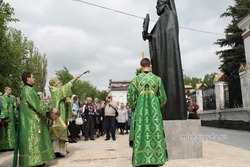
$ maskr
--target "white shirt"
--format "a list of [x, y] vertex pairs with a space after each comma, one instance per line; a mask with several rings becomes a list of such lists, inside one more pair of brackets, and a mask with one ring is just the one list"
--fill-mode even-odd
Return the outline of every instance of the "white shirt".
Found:
[[125, 123], [128, 119], [128, 113], [126, 108], [121, 109], [120, 107], [118, 110], [118, 115], [117, 119], [118, 123]]

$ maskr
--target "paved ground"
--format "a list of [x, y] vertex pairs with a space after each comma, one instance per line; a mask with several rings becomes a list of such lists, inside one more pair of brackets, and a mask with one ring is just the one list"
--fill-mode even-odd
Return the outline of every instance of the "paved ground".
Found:
[[225, 136], [225, 140], [217, 140], [217, 142], [224, 144], [233, 146], [245, 149], [249, 151], [250, 151], [250, 133], [249, 131], [235, 130], [219, 128], [206, 127], [202, 127], [202, 133], [208, 135], [220, 135]]
[[[210, 135], [218, 135], [222, 134], [227, 136], [227, 140], [218, 142], [210, 141], [203, 141], [203, 158], [197, 159], [192, 159], [170, 160], [163, 167], [212, 167], [236, 167], [250, 167], [250, 149], [249, 151], [250, 143], [249, 137], [250, 133], [245, 131], [240, 131], [203, 127], [202, 130], [203, 134]], [[117, 135], [117, 141], [104, 141], [104, 137], [99, 138], [94, 141], [85, 141], [81, 140], [76, 143], [70, 144], [68, 145], [68, 149], [70, 152], [67, 157], [60, 159], [53, 160], [46, 163], [46, 166], [57, 167], [102, 167], [131, 167], [131, 155], [132, 149], [128, 147], [128, 135]], [[13, 157], [12, 152], [7, 152], [3, 153], [0, 153], [0, 167], [11, 167]]]

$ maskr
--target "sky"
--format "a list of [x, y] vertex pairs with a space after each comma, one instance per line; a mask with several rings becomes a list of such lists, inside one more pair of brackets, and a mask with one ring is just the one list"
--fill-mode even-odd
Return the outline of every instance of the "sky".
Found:
[[[144, 52], [146, 58], [150, 58], [148, 44], [148, 42], [142, 39], [142, 29], [143, 19], [147, 13], [150, 15], [150, 23], [149, 30], [150, 32], [158, 18], [156, 11], [156, 0], [84, 0], [80, 2], [76, 0], [3, 0], [10, 4], [15, 10], [15, 18], [19, 19], [19, 22], [9, 25], [22, 31], [23, 35], [34, 42], [35, 46], [39, 49], [40, 53], [45, 54], [48, 61], [48, 75], [47, 82], [54, 76], [56, 71], [62, 70], [65, 66], [74, 77], [87, 70], [91, 72], [81, 77], [81, 81], [88, 81], [99, 90], [108, 90], [109, 80], [118, 81], [129, 81], [134, 78], [136, 69], [140, 67], [141, 53]], [[179, 30], [179, 39], [181, 54], [183, 74], [190, 77], [194, 77], [203, 78], [206, 74], [210, 74], [214, 72], [221, 73], [218, 69], [221, 63], [215, 52], [223, 49], [213, 43], [218, 39], [224, 38], [224, 30], [231, 21], [231, 18], [219, 17], [230, 5], [234, 5], [234, 0], [175, 0], [180, 29]], [[82, 2], [87, 2], [133, 15], [133, 16], [119, 13], [95, 6], [90, 5]]]

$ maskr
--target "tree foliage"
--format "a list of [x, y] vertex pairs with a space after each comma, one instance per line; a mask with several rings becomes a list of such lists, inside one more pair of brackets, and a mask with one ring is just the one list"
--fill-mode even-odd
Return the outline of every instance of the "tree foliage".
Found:
[[8, 27], [8, 23], [18, 21], [17, 19], [13, 18], [14, 13], [14, 9], [7, 3], [5, 3], [1, 0], [0, 1], [0, 61], [0, 91], [3, 91], [5, 86], [11, 86], [13, 95], [19, 96], [22, 85], [21, 79], [21, 75], [23, 71], [29, 71], [33, 73], [36, 78], [36, 83], [35, 88], [39, 91], [43, 91], [45, 86], [47, 73], [47, 60], [45, 54], [42, 55], [35, 46], [33, 42], [24, 37], [21, 31], [14, 28]]
[[214, 71], [214, 73], [208, 74], [205, 75], [202, 82], [208, 86], [212, 85], [216, 74]]
[[12, 17], [14, 14], [14, 8], [13, 8], [8, 4], [10, 3], [6, 3], [2, 1], [4, 0], [0, 0], [0, 47], [3, 41], [4, 43], [5, 38], [5, 34], [8, 29], [8, 23], [10, 22], [14, 22], [19, 20]]
[[[72, 88], [73, 94], [77, 95], [80, 100], [84, 100], [88, 97], [94, 98], [98, 98], [100, 100], [105, 100], [106, 97], [108, 93], [107, 91], [101, 91], [99, 90], [94, 86], [90, 83], [86, 81], [84, 81], [78, 80], [73, 86]], [[62, 70], [56, 71], [56, 74], [60, 81], [64, 84], [68, 82], [74, 78], [72, 74], [71, 75], [69, 71], [65, 66]]]
[[242, 104], [242, 100], [240, 82], [238, 71], [241, 63], [245, 63], [245, 60], [244, 43], [241, 35], [243, 31], [238, 28], [237, 24], [241, 19], [247, 15], [250, 9], [250, 1], [248, 0], [235, 0], [235, 2], [234, 6], [229, 6], [226, 11], [220, 16], [223, 17], [231, 17], [232, 19], [231, 23], [225, 28], [225, 38], [219, 39], [214, 43], [218, 45], [221, 47], [229, 47], [229, 49], [226, 49], [218, 51], [215, 53], [220, 56], [219, 57], [222, 63], [219, 68], [228, 78], [229, 92], [230, 106], [238, 106]]
[[203, 79], [195, 77], [184, 76], [184, 81], [185, 85], [191, 85], [193, 89], [196, 87], [196, 84], [201, 83], [203, 83], [208, 86], [213, 84], [213, 81], [215, 77], [216, 73], [214, 72], [215, 73], [207, 74], [203, 77]]
[[194, 87], [195, 89], [196, 84], [203, 82], [202, 81], [202, 79], [200, 78], [194, 77], [184, 76], [184, 84], [187, 85], [191, 85], [193, 89]]

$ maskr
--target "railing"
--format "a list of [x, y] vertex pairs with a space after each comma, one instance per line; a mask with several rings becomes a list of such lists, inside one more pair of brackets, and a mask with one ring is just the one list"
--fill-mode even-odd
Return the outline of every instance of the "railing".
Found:
[[225, 106], [223, 107], [227, 108], [230, 108], [229, 101], [229, 89], [228, 84], [224, 84], [223, 87], [224, 85], [224, 98]]
[[[203, 107], [203, 111], [208, 110], [212, 110], [216, 109], [216, 100], [215, 85], [211, 85], [204, 88], [203, 87], [202, 93]], [[230, 107], [229, 92], [229, 88], [227, 83], [226, 82], [223, 86], [224, 87], [223, 90], [225, 91], [221, 93], [224, 93], [224, 101], [221, 103], [224, 103], [223, 108], [234, 108], [241, 107], [239, 104], [238, 106], [236, 102]], [[194, 102], [197, 102], [196, 91], [193, 91], [187, 95], [190, 97], [191, 97]]]
[[216, 109], [216, 102], [215, 87], [213, 84], [212, 86], [204, 88], [202, 91], [203, 105], [203, 110], [211, 110]]

